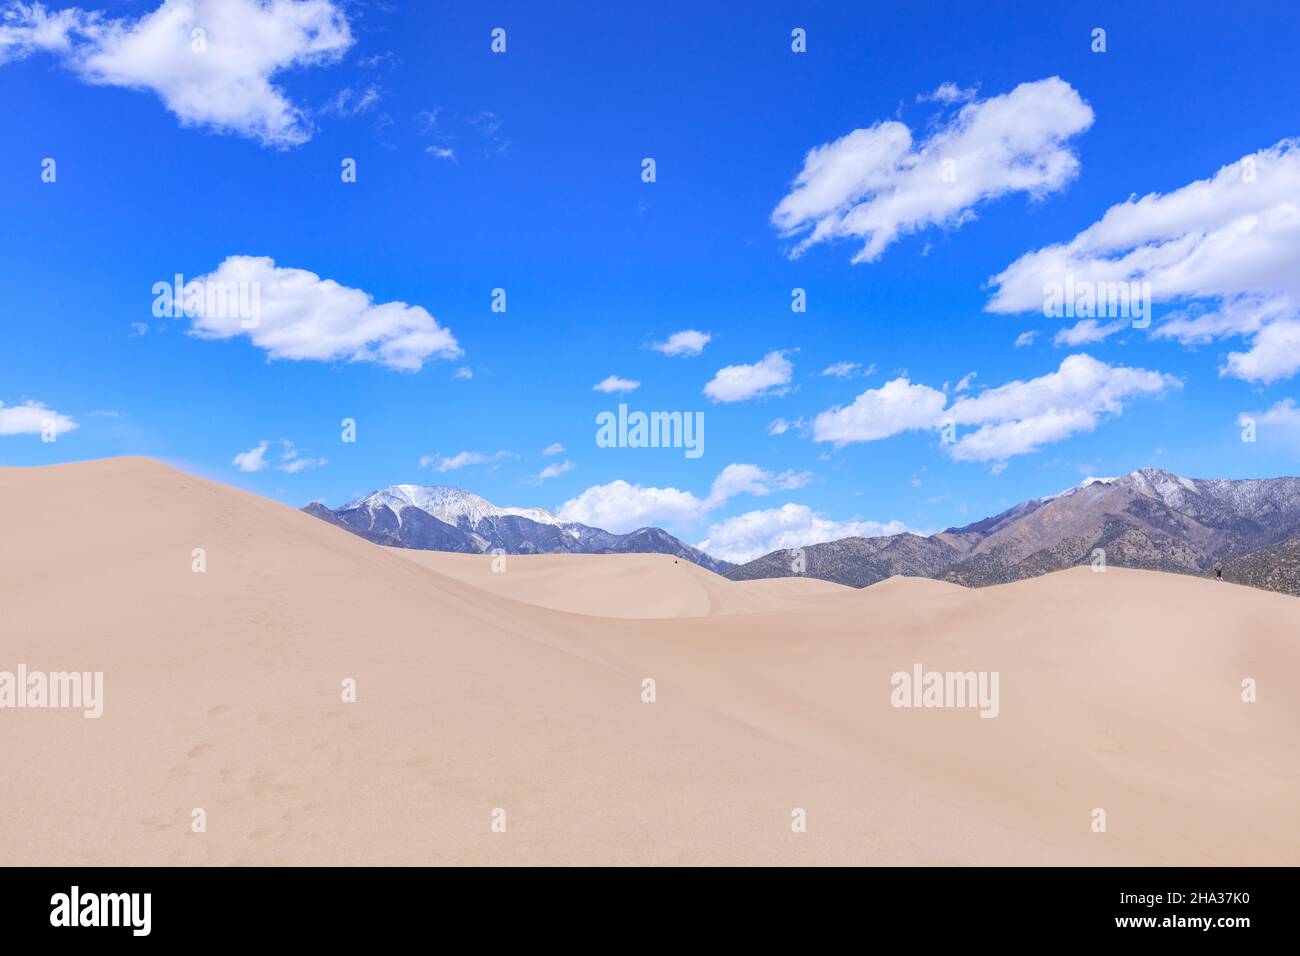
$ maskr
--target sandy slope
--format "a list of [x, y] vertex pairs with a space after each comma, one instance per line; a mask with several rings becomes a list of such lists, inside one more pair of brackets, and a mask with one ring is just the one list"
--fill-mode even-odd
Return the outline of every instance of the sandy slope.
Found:
[[861, 593], [867, 594], [872, 601], [888, 595], [916, 599], [953, 596], [965, 593], [970, 589], [958, 584], [921, 577], [910, 577], [895, 575], [861, 590]]
[[745, 589], [716, 574], [687, 561], [660, 554], [594, 555], [507, 555], [500, 560], [491, 555], [469, 555], [391, 548], [391, 553], [474, 587], [532, 605], [582, 614], [622, 618], [685, 618], [773, 610], [793, 606], [774, 593], [770, 597], [761, 589]]
[[[1079, 569], [995, 588], [935, 594], [933, 582], [901, 579], [859, 592], [789, 595], [640, 563], [678, 620], [595, 616], [601, 591], [628, 596], [622, 566], [507, 567], [543, 576], [511, 594], [381, 548], [292, 509], [137, 458], [37, 469], [0, 469], [0, 669], [103, 670], [106, 711], [98, 721], [67, 710], [0, 710], [0, 861], [49, 864], [216, 863], [1300, 863], [1295, 811], [1300, 791], [1300, 600], [1171, 574]], [[889, 676], [918, 662], [930, 669], [999, 671], [1001, 715], [982, 720], [972, 711], [892, 708]], [[697, 587], [727, 596], [735, 589], [735, 611], [702, 614]], [[1240, 702], [1242, 677], [1259, 680], [1259, 703]], [[207, 810], [207, 833], [189, 832], [194, 807]], [[343, 678], [358, 681], [358, 702], [340, 702]], [[794, 807], [807, 809], [808, 832], [790, 832]], [[193, 548], [207, 549], [208, 573], [191, 572]], [[1107, 810], [1108, 832], [1090, 832], [1090, 812]], [[506, 809], [508, 832], [490, 832], [491, 812]], [[656, 680], [657, 702], [642, 703], [642, 678]], [[587, 613], [526, 604], [528, 595]]]

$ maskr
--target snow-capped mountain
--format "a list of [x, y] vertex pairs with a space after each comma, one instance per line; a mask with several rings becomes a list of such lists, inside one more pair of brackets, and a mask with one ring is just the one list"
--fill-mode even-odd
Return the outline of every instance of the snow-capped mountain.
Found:
[[499, 508], [480, 496], [455, 487], [401, 484], [390, 486], [348, 503], [341, 510], [364, 507], [373, 508], [382, 505], [389, 507], [400, 517], [401, 510], [408, 507], [417, 508], [451, 525], [474, 527], [484, 518], [510, 515], [524, 517], [541, 524], [556, 525], [562, 524], [554, 515], [541, 508]]
[[[860, 587], [899, 573], [940, 578], [971, 586], [1001, 583], [1089, 562], [1100, 548], [1108, 564], [1196, 574], [1300, 535], [1300, 478], [1246, 479], [1190, 479], [1161, 469], [1144, 468], [1119, 477], [1090, 478], [1058, 494], [1031, 499], [981, 521], [930, 536], [900, 535], [869, 539], [852, 538], [803, 548], [806, 574]], [[788, 552], [780, 550], [728, 572], [733, 579], [790, 575]]]
[[392, 485], [356, 499], [335, 510], [314, 502], [303, 510], [378, 543], [391, 546], [469, 553], [482, 553], [499, 549], [512, 554], [559, 553], [669, 553], [720, 573], [733, 566], [713, 558], [657, 528], [642, 528], [627, 534], [617, 534], [575, 522], [565, 522], [542, 508], [498, 507], [482, 497], [452, 486]]

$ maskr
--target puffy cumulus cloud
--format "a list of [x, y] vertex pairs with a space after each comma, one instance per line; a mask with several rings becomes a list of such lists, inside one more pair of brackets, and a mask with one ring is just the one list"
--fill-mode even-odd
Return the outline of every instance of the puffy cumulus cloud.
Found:
[[0, 63], [40, 52], [51, 53], [85, 83], [154, 92], [180, 123], [240, 135], [279, 148], [295, 146], [309, 139], [313, 130], [305, 115], [272, 80], [285, 70], [336, 63], [354, 42], [344, 11], [329, 0], [167, 0], [155, 10], [136, 18], [113, 18], [102, 12], [73, 8], [52, 12], [40, 3], [10, 2], [0, 21]]
[[[263, 439], [253, 448], [235, 455], [231, 463], [240, 471], [247, 473], [256, 473], [270, 469], [292, 474], [327, 465], [328, 461], [323, 458], [301, 457], [292, 442], [286, 439], [275, 442]], [[278, 460], [273, 462], [267, 457], [273, 444], [278, 446]]]
[[909, 430], [926, 430], [938, 427], [947, 399], [945, 392], [912, 382], [905, 376], [886, 382], [881, 388], [864, 390], [849, 406], [837, 406], [816, 415], [811, 424], [814, 441], [829, 441], [840, 447], [849, 443], [878, 440]]
[[1003, 462], [1012, 456], [1029, 453], [1073, 435], [1094, 430], [1102, 420], [1120, 415], [1131, 399], [1157, 396], [1182, 386], [1178, 378], [1155, 371], [1106, 364], [1083, 353], [1066, 357], [1056, 371], [1025, 381], [1015, 381], [954, 402], [944, 416], [958, 425], [979, 426], [945, 447], [955, 460]]
[[775, 474], [752, 464], [730, 464], [716, 477], [707, 496], [700, 497], [690, 492], [670, 487], [664, 488], [648, 487], [621, 480], [590, 487], [560, 506], [557, 513], [560, 518], [623, 533], [656, 523], [687, 523], [700, 519], [739, 494], [763, 496], [779, 490], [802, 488], [812, 477], [811, 473], [788, 470]]
[[899, 521], [882, 522], [854, 520], [834, 521], [802, 504], [788, 503], [778, 508], [752, 511], [729, 518], [710, 526], [706, 538], [695, 546], [713, 556], [736, 563], [743, 563], [780, 549], [801, 547], [851, 537], [871, 537], [897, 534], [912, 530]]
[[826, 410], [812, 420], [813, 440], [833, 442], [837, 448], [850, 443], [879, 440], [911, 430], [931, 431], [940, 429], [946, 421], [976, 429], [943, 446], [955, 460], [1001, 462], [1079, 433], [1093, 430], [1102, 420], [1121, 414], [1128, 402], [1135, 398], [1157, 396], [1182, 385], [1177, 378], [1160, 372], [1106, 364], [1083, 353], [1064, 358], [1057, 370], [1029, 380], [1015, 381], [951, 402], [945, 392], [899, 378], [862, 393], [850, 405]]
[[40, 435], [49, 428], [53, 428], [55, 436], [74, 430], [80, 426], [69, 416], [54, 410], [37, 401], [29, 400], [17, 405], [6, 405], [0, 401], [0, 436], [29, 435]]
[[782, 351], [771, 351], [757, 363], [727, 366], [719, 370], [703, 389], [704, 394], [716, 403], [726, 403], [742, 401], [764, 396], [784, 394], [791, 380], [793, 366]]
[[1244, 337], [1249, 348], [1229, 354], [1220, 374], [1266, 383], [1293, 376], [1300, 368], [1300, 268], [1300, 140], [1287, 139], [1223, 167], [1216, 174], [1165, 194], [1152, 193], [1115, 204], [1098, 221], [1068, 241], [1027, 253], [990, 281], [995, 290], [985, 308], [998, 314], [1037, 311], [1043, 307], [1046, 286], [1072, 278], [1075, 285], [1147, 282], [1153, 301], [1189, 303], [1152, 329], [1152, 336], [1191, 345], [1229, 337]]
[[439, 454], [422, 456], [419, 461], [419, 467], [424, 468], [432, 468], [441, 473], [458, 470], [466, 467], [485, 464], [493, 464], [513, 456], [511, 452], [503, 450], [492, 454], [487, 454], [471, 451], [463, 451], [451, 456], [444, 456]]
[[[943, 121], [921, 143], [914, 143], [912, 131], [900, 121], [884, 121], [808, 151], [793, 188], [772, 213], [772, 222], [787, 236], [802, 236], [791, 251], [795, 257], [816, 243], [850, 237], [866, 240], [853, 262], [873, 262], [900, 236], [934, 226], [957, 227], [974, 218], [976, 207], [1010, 193], [1023, 192], [1036, 199], [1061, 189], [1075, 176], [1080, 165], [1069, 140], [1092, 125], [1094, 112], [1068, 83], [1054, 77], [1018, 86], [1009, 93], [971, 102]], [[944, 103], [962, 98], [962, 91], [940, 89]]]
[[652, 343], [651, 348], [667, 356], [674, 357], [690, 357], [699, 355], [712, 338], [711, 334], [692, 329], [672, 333], [665, 341]]
[[593, 390], [608, 394], [631, 392], [640, 386], [640, 382], [619, 377], [615, 375], [610, 375], [600, 382], [593, 386]]
[[694, 521], [703, 511], [702, 501], [692, 493], [674, 488], [657, 488], [633, 484], [620, 479], [606, 484], [589, 487], [576, 497], [564, 502], [557, 511], [558, 518], [605, 529], [615, 533], [626, 533], [651, 524]]
[[[274, 359], [369, 362], [404, 371], [418, 371], [431, 356], [453, 360], [463, 354], [454, 336], [423, 308], [398, 301], [377, 304], [369, 294], [301, 269], [278, 267], [270, 257], [230, 256], [212, 273], [195, 280], [185, 288], [200, 287], [206, 292], [194, 298], [191, 334], [204, 339], [228, 339], [243, 335]], [[237, 299], [241, 307], [231, 305]]]

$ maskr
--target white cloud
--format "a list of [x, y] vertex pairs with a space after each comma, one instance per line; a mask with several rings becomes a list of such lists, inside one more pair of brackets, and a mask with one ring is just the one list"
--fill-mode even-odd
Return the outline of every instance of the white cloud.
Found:
[[286, 439], [281, 441], [282, 447], [282, 455], [281, 462], [276, 466], [277, 470], [283, 471], [290, 474], [296, 474], [302, 471], [322, 467], [329, 463], [325, 458], [306, 458], [300, 457], [293, 443]]
[[949, 419], [956, 425], [979, 426], [943, 448], [957, 461], [1002, 461], [1012, 456], [1036, 451], [1043, 445], [1094, 429], [1103, 419], [1120, 415], [1129, 399], [1159, 395], [1182, 384], [1173, 376], [1142, 369], [1108, 365], [1082, 353], [1065, 358], [1057, 370], [1027, 381], [1014, 381], [949, 403], [946, 393], [901, 377], [859, 395], [852, 404], [822, 412], [812, 420], [813, 440], [834, 442], [837, 448], [850, 443], [879, 440], [910, 430], [937, 430]]
[[1042, 309], [1045, 286], [1072, 277], [1076, 283], [1148, 282], [1153, 301], [1190, 303], [1151, 331], [1154, 338], [1174, 338], [1187, 346], [1238, 335], [1247, 338], [1248, 351], [1230, 353], [1220, 373], [1252, 381], [1271, 382], [1300, 372], [1300, 359], [1295, 348], [1300, 339], [1300, 189], [1300, 140], [1285, 140], [1221, 168], [1215, 175], [1164, 194], [1153, 193], [1114, 205], [1096, 222], [1069, 241], [1027, 253], [990, 281], [995, 288], [986, 310], [1005, 314]]
[[635, 485], [622, 480], [590, 487], [560, 506], [557, 513], [560, 518], [602, 528], [617, 533], [623, 533], [656, 523], [691, 522], [701, 518], [737, 495], [765, 496], [779, 490], [802, 488], [812, 477], [811, 473], [788, 471], [773, 473], [752, 464], [730, 464], [716, 477], [708, 495], [702, 498], [690, 492], [671, 487], [660, 488]]
[[456, 369], [452, 376], [454, 380], [469, 380], [473, 379], [473, 373], [470, 368], [462, 366]]
[[559, 442], [555, 442], [550, 445], [541, 451], [543, 456], [549, 457], [561, 454], [565, 452], [565, 446]]
[[972, 387], [974, 379], [977, 377], [977, 373], [972, 371], [960, 379], [954, 388], [954, 393], [961, 393], [967, 391]]
[[812, 477], [811, 473], [789, 470], [775, 474], [751, 464], [730, 464], [716, 477], [706, 502], [706, 509], [720, 505], [731, 498], [742, 493], [757, 496], [764, 496], [775, 490], [791, 490], [803, 487]]
[[935, 90], [928, 94], [918, 94], [915, 102], [936, 102], [946, 104], [969, 101], [975, 98], [978, 91], [977, 87], [962, 88], [950, 81], [941, 83]]
[[709, 527], [706, 538], [695, 546], [715, 557], [741, 564], [779, 549], [801, 547], [855, 536], [868, 537], [898, 534], [911, 530], [900, 521], [880, 522], [853, 520], [841, 522], [832, 520], [802, 504], [788, 503], [779, 508], [752, 511], [726, 519]]
[[27, 435], [40, 435], [48, 426], [53, 426], [55, 435], [60, 435], [80, 427], [72, 418], [47, 407], [41, 402], [28, 400], [18, 405], [7, 405], [0, 401], [0, 436]]
[[[153, 91], [184, 126], [196, 126], [253, 138], [266, 145], [284, 148], [304, 143], [313, 133], [307, 117], [271, 80], [285, 70], [335, 63], [354, 42], [345, 14], [329, 0], [278, 0], [269, 4], [252, 0], [167, 0], [159, 8], [140, 17], [114, 19], [101, 12], [72, 8], [50, 13], [42, 4], [10, 3], [0, 22], [0, 63], [39, 52], [50, 52], [87, 84]], [[202, 49], [196, 49], [194, 30], [202, 30]]]
[[711, 339], [711, 334], [692, 329], [672, 333], [665, 341], [653, 343], [650, 347], [669, 357], [690, 357], [699, 355]]
[[494, 463], [513, 456], [510, 452], [503, 450], [490, 455], [471, 451], [463, 451], [449, 457], [441, 455], [428, 455], [420, 457], [419, 464], [421, 468], [433, 468], [440, 473], [444, 473], [475, 465]]
[[610, 375], [600, 382], [593, 386], [593, 390], [605, 393], [623, 393], [630, 392], [639, 387], [640, 382], [619, 377], [615, 375]]
[[344, 88], [330, 101], [322, 108], [321, 113], [343, 116], [354, 116], [362, 114], [376, 105], [382, 97], [378, 87], [372, 84], [360, 93], [350, 88]]
[[701, 500], [691, 493], [673, 488], [659, 488], [634, 485], [620, 479], [606, 484], [589, 487], [577, 496], [563, 503], [557, 511], [557, 516], [566, 521], [573, 521], [605, 529], [615, 533], [626, 533], [654, 523], [690, 522], [704, 512]]
[[1300, 368], [1300, 310], [1288, 296], [1270, 300], [1249, 302], [1240, 300], [1227, 304], [1217, 313], [1221, 317], [1237, 315], [1242, 316], [1241, 332], [1253, 331], [1248, 351], [1229, 353], [1220, 373], [1251, 381], [1268, 383], [1293, 376]]
[[1027, 330], [1018, 335], [1014, 343], [1014, 347], [1019, 348], [1031, 345], [1034, 341], [1037, 334], [1037, 330]]
[[280, 460], [274, 464], [267, 460], [267, 454], [273, 442], [262, 440], [253, 448], [235, 455], [231, 463], [241, 472], [254, 473], [272, 469], [295, 475], [302, 471], [325, 466], [329, 462], [322, 458], [301, 458], [291, 440], [283, 439], [276, 443], [280, 446]]
[[1247, 425], [1247, 419], [1253, 419], [1257, 426], [1256, 437], [1257, 441], [1261, 439], [1267, 440], [1277, 436], [1291, 446], [1300, 446], [1300, 408], [1297, 407], [1294, 399], [1284, 398], [1265, 411], [1245, 412], [1238, 415], [1237, 424], [1241, 426]]
[[448, 147], [434, 146], [432, 145], [425, 148], [426, 154], [442, 159], [456, 161], [456, 155], [454, 149]]
[[298, 458], [281, 464], [278, 469], [291, 474], [295, 474], [301, 471], [315, 468], [322, 467], [328, 463], [326, 459], [320, 458]]
[[540, 483], [551, 478], [557, 477], [570, 471], [575, 467], [572, 462], [568, 460], [563, 460], [565, 461], [552, 463], [543, 468], [540, 472], [533, 476], [532, 483]]
[[859, 363], [845, 361], [841, 361], [830, 365], [819, 374], [824, 377], [834, 377], [842, 379], [847, 379], [852, 377], [861, 367]]
[[838, 447], [854, 442], [879, 440], [908, 430], [925, 430], [938, 427], [947, 396], [942, 392], [924, 385], [914, 384], [904, 377], [889, 381], [879, 388], [864, 391], [848, 406], [837, 406], [818, 414], [812, 421], [813, 439], [818, 442], [831, 441]]
[[269, 447], [269, 442], [264, 440], [252, 449], [236, 454], [231, 463], [242, 472], [259, 472], [265, 470], [268, 466], [265, 457]]
[[782, 418], [776, 418], [769, 424], [767, 432], [770, 435], [777, 436], [782, 435], [791, 429], [801, 429], [805, 428], [805, 422], [802, 417], [792, 421]]
[[1102, 420], [1120, 415], [1129, 400], [1139, 397], [1154, 397], [1182, 386], [1176, 377], [1143, 369], [1108, 365], [1082, 353], [1065, 358], [1056, 371], [1025, 381], [1015, 381], [954, 402], [945, 415], [959, 425], [979, 426], [945, 447], [954, 460], [1003, 462], [1012, 456], [1029, 453], [1075, 434], [1094, 430]]
[[423, 308], [398, 301], [377, 304], [368, 293], [300, 269], [277, 267], [270, 257], [230, 256], [212, 273], [195, 280], [208, 288], [237, 288], [248, 290], [247, 300], [259, 302], [257, 321], [244, 320], [233, 307], [210, 310], [206, 301], [199, 302], [190, 333], [204, 339], [226, 339], [243, 335], [274, 359], [369, 362], [404, 371], [418, 371], [430, 356], [451, 359], [463, 354], [451, 332], [443, 327]]
[[1120, 319], [1106, 323], [1099, 323], [1095, 318], [1086, 318], [1069, 327], [1059, 330], [1053, 338], [1053, 345], [1073, 347], [1099, 342], [1130, 326], [1130, 319]]
[[715, 402], [736, 402], [769, 395], [783, 394], [791, 380], [793, 367], [781, 351], [771, 351], [756, 364], [727, 366], [719, 370], [711, 381], [704, 386], [703, 393]]
[[816, 243], [848, 236], [866, 240], [853, 262], [873, 262], [900, 236], [932, 226], [958, 227], [975, 217], [975, 207], [1009, 193], [1024, 192], [1036, 200], [1064, 187], [1077, 173], [1079, 162], [1068, 140], [1092, 126], [1093, 112], [1068, 83], [1056, 77], [1019, 85], [1009, 93], [969, 103], [917, 145], [909, 128], [899, 121], [884, 121], [808, 151], [792, 191], [775, 208], [771, 220], [787, 236], [803, 235], [792, 251], [795, 257]]

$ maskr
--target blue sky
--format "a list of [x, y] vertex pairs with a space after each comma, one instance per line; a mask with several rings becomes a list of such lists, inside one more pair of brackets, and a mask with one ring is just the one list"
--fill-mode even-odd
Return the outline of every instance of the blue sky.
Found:
[[[294, 505], [341, 502], [392, 482], [457, 484], [501, 504], [536, 505], [621, 531], [653, 522], [728, 558], [850, 533], [957, 525], [1083, 479], [1152, 465], [1199, 477], [1295, 474], [1300, 435], [1294, 376], [1300, 367], [1300, 148], [1294, 57], [1300, 30], [1290, 4], [1247, 4], [1226, 16], [1214, 5], [1006, 3], [997, 15], [944, 5], [670, 4], [612, 9], [608, 4], [330, 4], [147, 1], [84, 7], [0, 5], [0, 91], [7, 146], [0, 154], [1, 464], [34, 465], [126, 454], [149, 455]], [[204, 317], [155, 318], [153, 287], [179, 273], [188, 279], [239, 274], [261, 284], [263, 313], [253, 333]], [[1150, 328], [1099, 316], [1090, 330], [1042, 313], [1043, 284], [1068, 272], [1082, 282], [1121, 279], [1150, 283]], [[704, 412], [705, 451], [596, 447], [594, 416], [622, 402], [634, 410]], [[709, 334], [700, 354], [668, 356], [650, 347], [688, 329]], [[301, 323], [304, 308], [328, 311], [329, 336]], [[625, 394], [593, 389], [610, 375], [640, 384]], [[733, 389], [704, 391], [721, 369], [733, 366]], [[1242, 442], [1241, 414], [1256, 419], [1257, 441]], [[806, 289], [807, 312], [791, 311], [791, 289]], [[340, 441], [342, 419], [356, 420], [356, 443]], [[356, 182], [340, 181], [343, 159], [356, 160]], [[791, 50], [793, 28], [806, 30], [807, 52]], [[506, 52], [492, 53], [492, 29], [505, 29]], [[506, 312], [491, 311], [495, 288], [506, 289]], [[53, 419], [58, 441], [42, 442], [40, 425]], [[642, 181], [643, 158], [655, 159], [655, 182]], [[818, 227], [829, 238], [799, 246]]]

